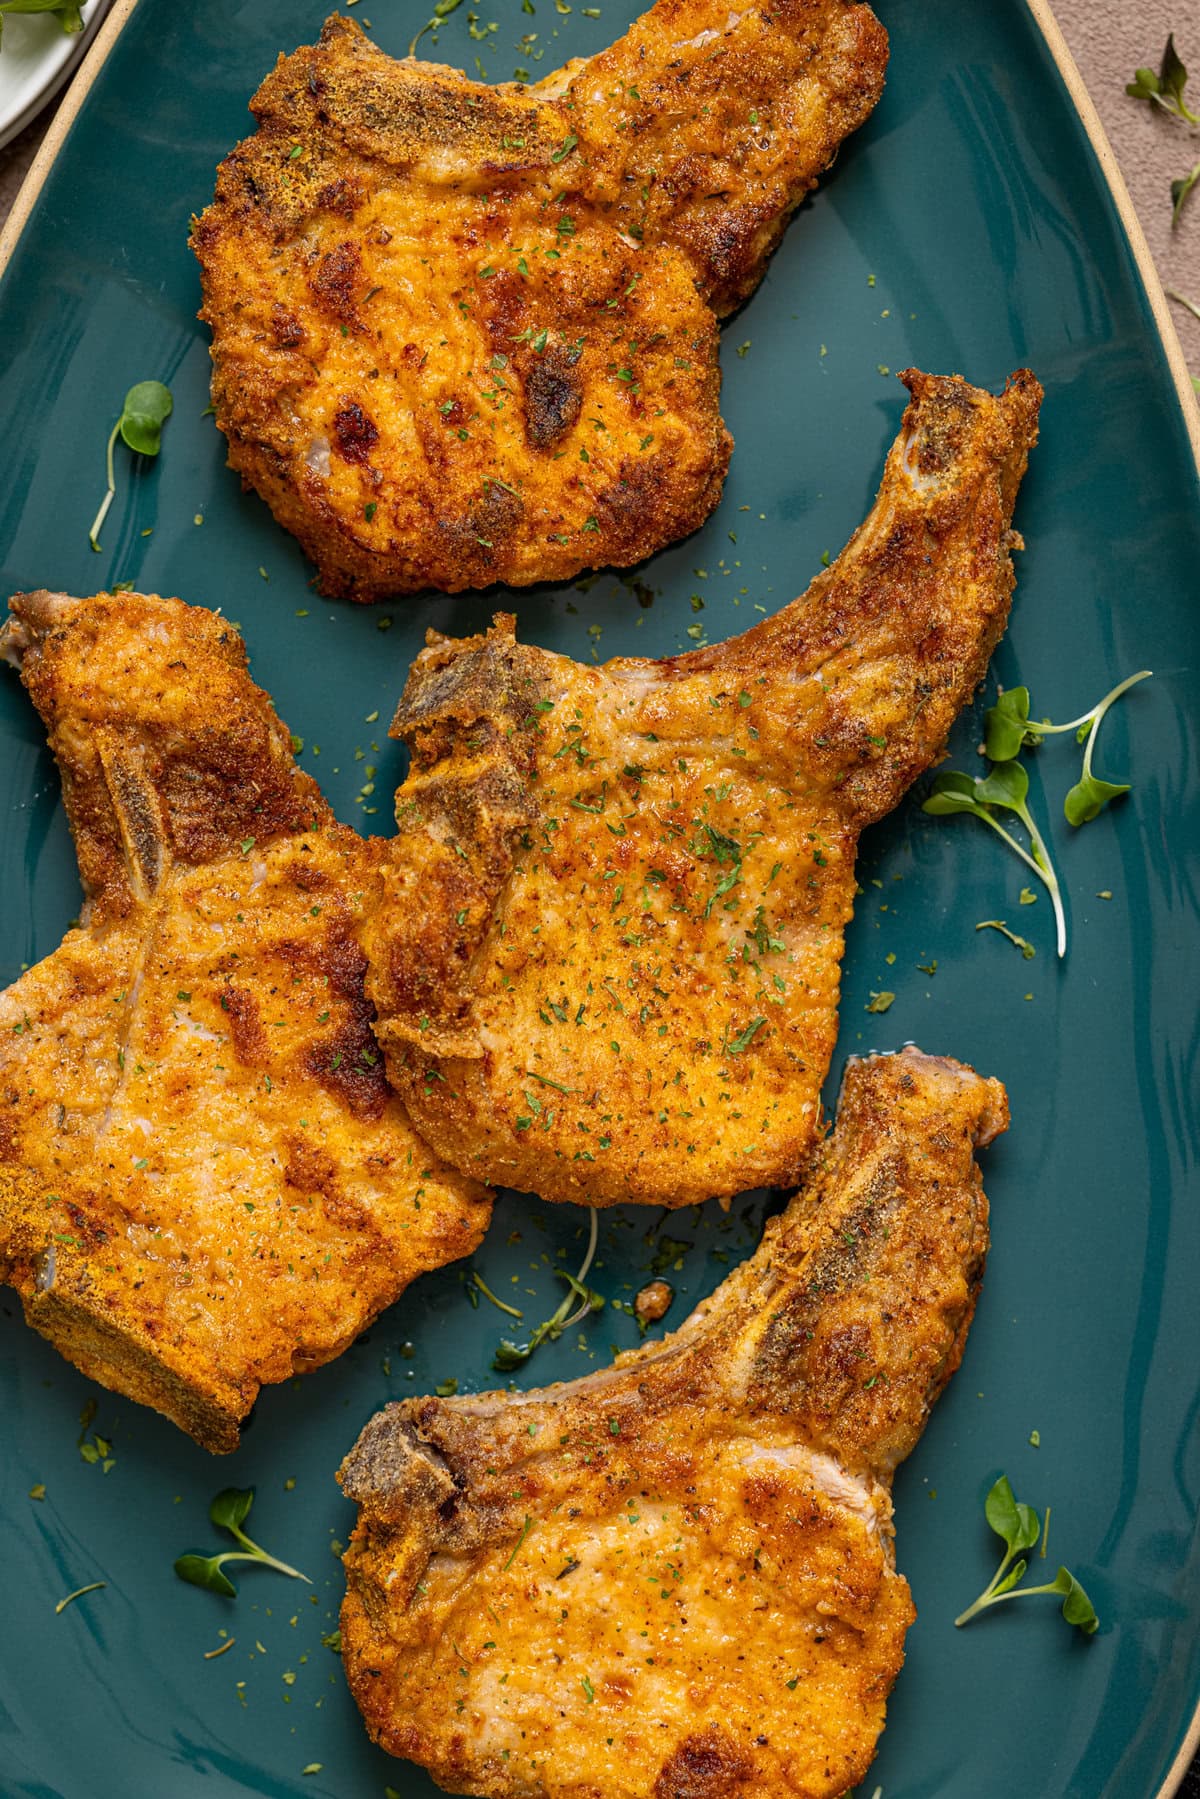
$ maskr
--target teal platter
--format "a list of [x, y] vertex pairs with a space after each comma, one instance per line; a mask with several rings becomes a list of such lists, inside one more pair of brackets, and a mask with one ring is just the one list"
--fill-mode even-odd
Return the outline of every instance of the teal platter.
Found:
[[[1013, 1129], [985, 1155], [995, 1244], [964, 1364], [896, 1485], [898, 1556], [920, 1610], [864, 1799], [1145, 1799], [1171, 1791], [1200, 1693], [1200, 1430], [1197, 1008], [1200, 486], [1179, 396], [1117, 208], [1042, 32], [1021, 0], [878, 0], [893, 50], [885, 99], [790, 228], [760, 290], [723, 331], [724, 412], [737, 444], [722, 504], [703, 530], [625, 579], [355, 608], [319, 599], [300, 551], [228, 470], [207, 407], [208, 355], [187, 221], [210, 198], [216, 162], [250, 127], [245, 102], [276, 56], [318, 32], [322, 0], [140, 0], [107, 57], [51, 170], [0, 285], [3, 587], [89, 592], [119, 580], [221, 609], [243, 627], [254, 667], [342, 818], [384, 832], [403, 755], [382, 732], [426, 627], [464, 634], [514, 604], [523, 636], [588, 661], [624, 653], [668, 655], [737, 632], [793, 597], [866, 513], [903, 404], [895, 373], [910, 364], [994, 386], [1027, 363], [1046, 385], [1042, 433], [1017, 510], [1025, 540], [1012, 623], [980, 700], [952, 738], [955, 766], [971, 768], [994, 683], [1030, 685], [1036, 713], [1071, 718], [1136, 668], [1155, 671], [1106, 720], [1098, 767], [1134, 791], [1078, 833], [1060, 813], [1078, 753], [1062, 739], [1031, 755], [1033, 807], [1051, 829], [1068, 901], [1071, 949], [1057, 964], [1048, 903], [1018, 907], [1024, 871], [977, 823], [924, 816], [918, 791], [864, 840], [829, 1103], [846, 1056], [914, 1041], [1004, 1078]], [[215, 1461], [160, 1418], [89, 1384], [24, 1326], [13, 1293], [0, 1288], [0, 1549], [6, 1618], [0, 1645], [1, 1799], [376, 1799], [432, 1795], [426, 1776], [370, 1747], [330, 1646], [352, 1513], [333, 1480], [338, 1463], [376, 1407], [454, 1378], [463, 1392], [497, 1385], [490, 1358], [510, 1321], [468, 1298], [465, 1267], [424, 1279], [331, 1368], [263, 1394], [239, 1452]], [[15, 678], [0, 679], [0, 984], [55, 948], [81, 900], [75, 863], [41, 726]], [[654, 1266], [672, 1271], [674, 1324], [750, 1250], [780, 1194], [754, 1194], [721, 1211], [602, 1213], [595, 1284], [626, 1304]], [[436, 56], [494, 80], [604, 47], [635, 13], [631, 0], [604, 0], [597, 19], [563, 0], [479, 0], [443, 21]], [[980, 1502], [1001, 1469], [1025, 1501], [1052, 1509], [1050, 1573], [1060, 1558], [1085, 1582], [1102, 1620], [1086, 1642], [1038, 1600], [953, 1628], [997, 1560]], [[559, 1302], [554, 1264], [577, 1265], [587, 1215], [505, 1194], [475, 1266], [535, 1323]], [[214, 1544], [206, 1507], [222, 1485], [255, 1486], [254, 1536], [312, 1576], [312, 1588], [251, 1570], [235, 1602], [178, 1583], [173, 1557]], [[152, 375], [171, 384], [176, 404], [156, 463], [124, 468], [100, 557], [87, 546], [109, 430], [127, 386]], [[521, 1386], [580, 1374], [638, 1339], [633, 1317], [612, 1306], [520, 1369]], [[424, 0], [363, 0], [377, 42], [399, 55], [426, 17]], [[996, 917], [1033, 942], [1032, 960], [977, 922]], [[81, 1413], [110, 1449], [98, 1462], [80, 1455]], [[107, 1584], [56, 1613], [61, 1597], [96, 1580]]]

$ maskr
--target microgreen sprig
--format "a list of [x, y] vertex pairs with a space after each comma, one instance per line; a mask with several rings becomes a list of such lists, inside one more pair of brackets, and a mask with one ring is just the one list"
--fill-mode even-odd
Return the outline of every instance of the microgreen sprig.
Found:
[[1004, 691], [985, 715], [985, 752], [991, 761], [1005, 761], [1017, 756], [1022, 746], [1036, 744], [1045, 736], [1073, 732], [1085, 747], [1081, 779], [1069, 791], [1063, 804], [1067, 821], [1077, 826], [1094, 819], [1111, 799], [1131, 790], [1128, 783], [1112, 784], [1092, 775], [1092, 760], [1100, 724], [1110, 707], [1130, 688], [1151, 676], [1151, 670], [1141, 670], [1119, 683], [1086, 713], [1062, 725], [1029, 718], [1029, 691], [1023, 686]]
[[[1057, 953], [1061, 958], [1066, 952], [1066, 925], [1059, 881], [1046, 845], [1027, 807], [1028, 775], [1018, 760], [998, 762], [985, 777], [974, 777], [952, 770], [938, 775], [922, 809], [937, 817], [969, 812], [993, 829], [1046, 887], [1052, 901], [1057, 925]], [[992, 809], [996, 807], [1014, 812], [1029, 834], [1031, 854], [999, 823]]]
[[1168, 37], [1158, 73], [1146, 66], [1136, 69], [1134, 79], [1126, 87], [1126, 93], [1134, 98], [1144, 100], [1152, 107], [1156, 106], [1191, 126], [1200, 125], [1200, 117], [1189, 109], [1184, 98], [1188, 71], [1178, 55], [1172, 34]]
[[1002, 1474], [990, 1489], [985, 1501], [985, 1514], [989, 1525], [1005, 1543], [1005, 1553], [992, 1580], [982, 1593], [954, 1622], [960, 1628], [992, 1605], [1014, 1598], [1050, 1594], [1063, 1597], [1062, 1614], [1065, 1620], [1086, 1635], [1093, 1635], [1099, 1627], [1097, 1615], [1083, 1586], [1069, 1570], [1060, 1566], [1054, 1581], [1037, 1586], [1022, 1587], [1018, 1584], [1026, 1573], [1028, 1564], [1022, 1552], [1035, 1547], [1041, 1534], [1041, 1523], [1034, 1508], [1016, 1501], [1010, 1482]]
[[93, 551], [101, 552], [98, 536], [115, 494], [114, 450], [118, 436], [135, 452], [146, 457], [155, 457], [160, 450], [162, 427], [174, 408], [170, 390], [161, 382], [151, 380], [135, 384], [126, 394], [121, 413], [109, 436], [106, 453], [107, 490], [89, 532], [89, 540]]
[[1170, 188], [1172, 203], [1172, 229], [1179, 225], [1184, 206], [1193, 190], [1200, 181], [1200, 161], [1197, 161], [1186, 175], [1172, 180]]
[[62, 31], [68, 35], [78, 34], [84, 28], [80, 9], [83, 0], [0, 0], [0, 32], [5, 14], [22, 14], [27, 15], [49, 13], [56, 17]]
[[[517, 1344], [508, 1339], [502, 1340], [493, 1357], [492, 1367], [499, 1372], [510, 1372], [524, 1364], [544, 1340], [555, 1340], [576, 1323], [592, 1313], [602, 1310], [605, 1304], [604, 1297], [584, 1284], [598, 1246], [598, 1215], [595, 1208], [590, 1208], [589, 1245], [577, 1276], [561, 1269], [555, 1271], [559, 1277], [567, 1282], [569, 1291], [554, 1313], [535, 1328], [526, 1344]], [[577, 1297], [580, 1303], [573, 1311], [572, 1304]]]
[[[1200, 127], [1200, 116], [1189, 108], [1184, 97], [1187, 81], [1187, 70], [1176, 50], [1172, 33], [1168, 38], [1158, 73], [1147, 67], [1140, 67], [1135, 72], [1134, 80], [1126, 86], [1127, 94], [1153, 107], [1157, 106], [1187, 126]], [[1171, 181], [1172, 227], [1178, 226], [1184, 206], [1200, 179], [1200, 160], [1187, 175]]]
[[461, 4], [461, 0], [436, 0], [432, 15], [421, 28], [410, 44], [408, 51], [409, 57], [415, 57], [418, 44], [423, 36], [430, 31], [436, 32], [442, 24]]
[[241, 1550], [223, 1552], [207, 1557], [191, 1553], [179, 1557], [174, 1564], [174, 1571], [182, 1580], [229, 1597], [235, 1597], [237, 1589], [222, 1571], [224, 1565], [231, 1562], [254, 1562], [311, 1585], [309, 1578], [297, 1569], [272, 1556], [251, 1540], [241, 1528], [254, 1502], [254, 1489], [241, 1490], [229, 1488], [217, 1494], [209, 1507], [209, 1516], [213, 1524], [228, 1531], [242, 1546]]

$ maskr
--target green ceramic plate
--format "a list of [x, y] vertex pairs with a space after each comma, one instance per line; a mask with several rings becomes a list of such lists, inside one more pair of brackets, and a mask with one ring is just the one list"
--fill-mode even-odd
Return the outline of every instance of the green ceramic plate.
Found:
[[[1200, 1694], [1200, 1380], [1195, 1353], [1200, 1217], [1194, 1186], [1197, 908], [1200, 495], [1179, 402], [1134, 259], [1087, 138], [1037, 27], [1020, 0], [879, 0], [894, 46], [886, 98], [788, 234], [759, 292], [726, 329], [724, 410], [738, 443], [722, 505], [702, 532], [639, 571], [654, 600], [614, 577], [519, 596], [522, 633], [580, 658], [674, 651], [739, 630], [795, 594], [865, 513], [902, 406], [893, 371], [910, 363], [992, 384], [1028, 362], [1047, 386], [1042, 435], [1019, 506], [1025, 550], [1013, 620], [993, 673], [1032, 685], [1037, 710], [1069, 718], [1138, 666], [1156, 672], [1106, 723], [1102, 768], [1134, 777], [1133, 796], [1079, 834], [1060, 819], [1076, 751], [1061, 741], [1035, 758], [1034, 803], [1052, 828], [1069, 898], [1071, 954], [1056, 966], [1046, 902], [1019, 910], [1020, 867], [972, 820], [934, 822], [912, 800], [863, 842], [860, 910], [849, 935], [839, 1056], [914, 1040], [1005, 1078], [1014, 1128], [986, 1157], [996, 1244], [965, 1364], [897, 1485], [899, 1556], [921, 1609], [873, 1778], [888, 1799], [1146, 1799], [1164, 1787]], [[335, 1551], [353, 1521], [332, 1474], [365, 1419], [386, 1400], [455, 1377], [466, 1391], [494, 1384], [488, 1361], [506, 1320], [469, 1304], [460, 1269], [421, 1283], [334, 1367], [263, 1396], [239, 1454], [216, 1463], [156, 1416], [89, 1386], [25, 1328], [10, 1294], [0, 1303], [2, 1647], [0, 1787], [5, 1799], [209, 1799], [242, 1793], [361, 1799], [431, 1794], [426, 1778], [369, 1747], [328, 1646], [342, 1587]], [[320, 602], [299, 551], [228, 472], [206, 407], [208, 363], [186, 223], [210, 196], [215, 162], [247, 129], [246, 99], [275, 56], [318, 30], [323, 0], [142, 0], [111, 52], [49, 177], [0, 289], [3, 590], [46, 584], [82, 593], [118, 579], [222, 608], [243, 625], [255, 666], [343, 818], [383, 830], [402, 757], [382, 729], [424, 628], [478, 630], [501, 596], [437, 598], [366, 611]], [[54, 948], [80, 900], [74, 862], [40, 725], [14, 678], [0, 681], [0, 979]], [[1054, 1508], [1050, 1548], [1086, 1581], [1104, 1625], [1085, 1643], [1037, 1601], [952, 1629], [994, 1565], [980, 1499], [1001, 1468], [1029, 1501]], [[610, 1297], [628, 1300], [657, 1257], [678, 1265], [674, 1321], [753, 1246], [772, 1196], [754, 1196], [722, 1215], [604, 1214], [597, 1282]], [[598, 20], [561, 0], [476, 0], [443, 27], [440, 55], [499, 78], [605, 45], [634, 8], [607, 0]], [[313, 1589], [251, 1573], [235, 1603], [180, 1585], [172, 1557], [210, 1542], [207, 1501], [224, 1484], [257, 1485], [260, 1537], [314, 1576]], [[506, 1196], [477, 1265], [534, 1320], [557, 1301], [551, 1260], [579, 1254], [581, 1215]], [[108, 428], [127, 385], [149, 375], [169, 381], [177, 402], [158, 464], [123, 474], [101, 557], [87, 548]], [[637, 1336], [631, 1317], [611, 1309], [522, 1370], [529, 1383], [582, 1372]], [[379, 42], [400, 52], [424, 17], [424, 0], [363, 0]], [[113, 1467], [80, 1457], [80, 1411], [92, 1403]], [[975, 922], [1005, 917], [1037, 946], [1033, 961]], [[108, 1584], [56, 1616], [55, 1601], [93, 1579]], [[976, 715], [954, 737], [960, 763], [979, 739]], [[363, 803], [360, 749], [377, 765], [376, 793]], [[878, 989], [897, 995], [886, 1016], [864, 1010]]]

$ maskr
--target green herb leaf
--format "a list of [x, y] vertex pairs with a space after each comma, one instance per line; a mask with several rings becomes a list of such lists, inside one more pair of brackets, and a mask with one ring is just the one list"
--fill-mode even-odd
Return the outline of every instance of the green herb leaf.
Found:
[[[947, 771], [936, 778], [922, 809], [936, 816], [969, 812], [993, 829], [1046, 887], [1053, 903], [1057, 929], [1057, 953], [1062, 958], [1066, 949], [1066, 925], [1059, 884], [1046, 844], [1027, 807], [1028, 777], [1021, 763], [1011, 760], [996, 764], [987, 777], [974, 779], [958, 771]], [[1030, 835], [1029, 852], [993, 816], [994, 805], [1015, 812]]]
[[1158, 77], [1154, 70], [1148, 67], [1139, 67], [1135, 72], [1133, 80], [1126, 85], [1126, 93], [1132, 97], [1152, 102], [1158, 97], [1160, 90]]
[[22, 14], [26, 15], [50, 13], [56, 17], [61, 29], [65, 34], [72, 35], [82, 31], [81, 0], [0, 0], [0, 27], [5, 14]]
[[938, 817], [963, 812], [978, 812], [979, 806], [975, 796], [976, 781], [966, 774], [955, 771], [946, 771], [935, 778], [929, 794], [923, 803], [922, 811]]
[[750, 1021], [743, 1031], [733, 1038], [727, 1041], [726, 1050], [729, 1056], [736, 1056], [745, 1052], [755, 1035], [767, 1021], [764, 1016], [758, 1016]]
[[107, 485], [105, 494], [89, 532], [91, 548], [98, 553], [101, 549], [98, 536], [115, 494], [114, 448], [119, 436], [134, 452], [151, 457], [156, 456], [161, 446], [162, 427], [173, 408], [173, 400], [169, 389], [161, 382], [150, 380], [135, 384], [126, 394], [121, 413], [110, 434], [106, 450]]
[[1010, 1482], [1003, 1474], [994, 1484], [985, 1499], [985, 1515], [992, 1530], [1003, 1539], [1008, 1549], [1014, 1552], [1036, 1546], [1040, 1533], [1040, 1520], [1032, 1508], [1016, 1501]]
[[173, 410], [173, 400], [170, 390], [156, 379], [135, 384], [127, 393], [118, 425], [121, 437], [130, 448], [140, 454], [153, 457], [159, 453], [163, 425]]
[[209, 1510], [210, 1521], [215, 1525], [236, 1534], [250, 1512], [254, 1499], [254, 1489], [240, 1490], [231, 1488], [223, 1490], [214, 1497]]
[[221, 1571], [222, 1556], [203, 1557], [196, 1554], [187, 1554], [178, 1558], [173, 1565], [177, 1576], [184, 1581], [228, 1597], [236, 1597], [236, 1589], [233, 1584]]
[[1026, 742], [1029, 723], [1029, 693], [1027, 688], [1017, 687], [1002, 692], [996, 704], [985, 713], [985, 751], [989, 760], [996, 762], [1008, 761], [1017, 756]]
[[1175, 48], [1172, 33], [1166, 43], [1158, 73], [1147, 67], [1139, 67], [1125, 91], [1132, 97], [1157, 106], [1184, 122], [1193, 125], [1200, 124], [1200, 117], [1189, 109], [1184, 98], [1187, 81], [1187, 71]]
[[1052, 1594], [1063, 1596], [1062, 1616], [1089, 1636], [1099, 1627], [1098, 1619], [1086, 1591], [1067, 1569], [1060, 1567], [1054, 1582], [1028, 1587], [1019, 1586], [1029, 1566], [1021, 1552], [1036, 1546], [1041, 1530], [1038, 1514], [1032, 1508], [1017, 1501], [1007, 1477], [1001, 1475], [985, 1498], [985, 1514], [990, 1527], [1005, 1541], [1006, 1553], [992, 1580], [977, 1600], [954, 1621], [960, 1627], [990, 1606], [1023, 1597]]
[[1173, 208], [1172, 217], [1172, 227], [1178, 227], [1184, 206], [1200, 178], [1200, 161], [1198, 161], [1186, 176], [1172, 181], [1170, 190]]
[[[554, 1313], [537, 1326], [527, 1344], [518, 1344], [503, 1338], [493, 1355], [492, 1366], [498, 1372], [510, 1372], [523, 1365], [544, 1340], [557, 1340], [564, 1331], [594, 1312], [601, 1310], [606, 1303], [604, 1297], [584, 1284], [598, 1246], [598, 1222], [595, 1208], [590, 1208], [589, 1245], [577, 1276], [556, 1268], [555, 1273], [568, 1283], [569, 1292]], [[581, 1303], [572, 1309], [577, 1297]]]
[[224, 1552], [208, 1557], [190, 1553], [175, 1560], [174, 1569], [180, 1579], [228, 1597], [236, 1597], [236, 1588], [222, 1570], [230, 1562], [256, 1562], [311, 1585], [303, 1573], [269, 1554], [247, 1536], [241, 1528], [253, 1504], [254, 1488], [244, 1490], [229, 1488], [218, 1493], [210, 1504], [209, 1517], [213, 1524], [230, 1532], [242, 1546], [241, 1550]]
[[1075, 827], [1094, 820], [1111, 800], [1131, 791], [1129, 784], [1114, 784], [1093, 776], [1085, 776], [1068, 791], [1064, 801], [1064, 811], [1067, 821]]
[[986, 776], [975, 781], [975, 799], [983, 805], [997, 805], [1021, 814], [1027, 798], [1029, 782], [1026, 770], [1018, 760], [1006, 760], [995, 764]]
[[987, 928], [993, 929], [1000, 933], [1021, 950], [1024, 959], [1032, 959], [1037, 954], [1034, 946], [1025, 939], [1009, 929], [1003, 920], [985, 920], [977, 923], [975, 928], [977, 932]]
[[502, 1572], [507, 1572], [515, 1560], [520, 1550], [524, 1544], [532, 1528], [533, 1518], [526, 1514], [521, 1532], [510, 1554], [503, 1567]]
[[1054, 1585], [1055, 1590], [1065, 1595], [1061, 1614], [1067, 1622], [1077, 1627], [1086, 1635], [1096, 1634], [1099, 1623], [1098, 1617], [1086, 1591], [1074, 1575], [1060, 1565]]

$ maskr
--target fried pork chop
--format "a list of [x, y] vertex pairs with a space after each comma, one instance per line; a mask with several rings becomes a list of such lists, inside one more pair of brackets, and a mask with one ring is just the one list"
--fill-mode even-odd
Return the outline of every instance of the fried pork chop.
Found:
[[386, 57], [348, 19], [332, 17], [317, 43], [281, 60], [251, 102], [259, 128], [220, 165], [215, 201], [193, 230], [213, 344], [213, 399], [232, 463], [316, 562], [324, 592], [354, 598], [564, 579], [592, 567], [633, 564], [702, 523], [719, 499], [732, 443], [719, 415], [718, 319], [753, 291], [790, 215], [882, 92], [887, 35], [868, 7], [843, 0], [793, 0], [741, 11], [706, 0], [660, 0], [614, 47], [534, 85], [480, 86], [450, 68]]
[[384, 899], [363, 923], [369, 984], [392, 1080], [438, 1153], [481, 1178], [561, 1200], [679, 1205], [797, 1180], [816, 1130], [818, 1097], [835, 1040], [843, 929], [852, 911], [856, 840], [942, 752], [951, 723], [981, 678], [1010, 608], [1013, 502], [1035, 435], [1040, 386], [1022, 371], [998, 399], [961, 381], [908, 372], [912, 396], [873, 510], [842, 555], [796, 602], [736, 640], [661, 662], [624, 659], [590, 668], [515, 640], [511, 618], [485, 636], [455, 642], [434, 636], [415, 664], [392, 728], [412, 746], [412, 768], [396, 799], [399, 834], [385, 871]]
[[833, 1799], [861, 1780], [871, 1760], [914, 1611], [907, 1582], [894, 1568], [890, 1483], [962, 1353], [988, 1248], [987, 1207], [973, 1155], [1007, 1124], [1004, 1088], [957, 1063], [910, 1052], [850, 1064], [834, 1133], [815, 1153], [807, 1181], [753, 1255], [672, 1337], [619, 1357], [610, 1369], [547, 1390], [394, 1403], [367, 1425], [339, 1477], [362, 1511], [349, 1549], [341, 1631], [348, 1680], [375, 1742], [423, 1765], [450, 1792], [528, 1799]]
[[336, 1357], [416, 1275], [472, 1251], [491, 1213], [487, 1191], [443, 1166], [417, 1134], [383, 1074], [353, 926], [368, 876], [366, 844], [335, 820], [314, 782], [294, 767], [289, 735], [246, 672], [246, 655], [234, 627], [210, 612], [138, 593], [73, 600], [44, 592], [16, 597], [0, 641], [45, 721], [59, 766], [86, 894], [83, 923], [0, 996], [0, 1278], [19, 1290], [28, 1321], [89, 1376], [163, 1412], [210, 1450], [231, 1451], [260, 1387]]

